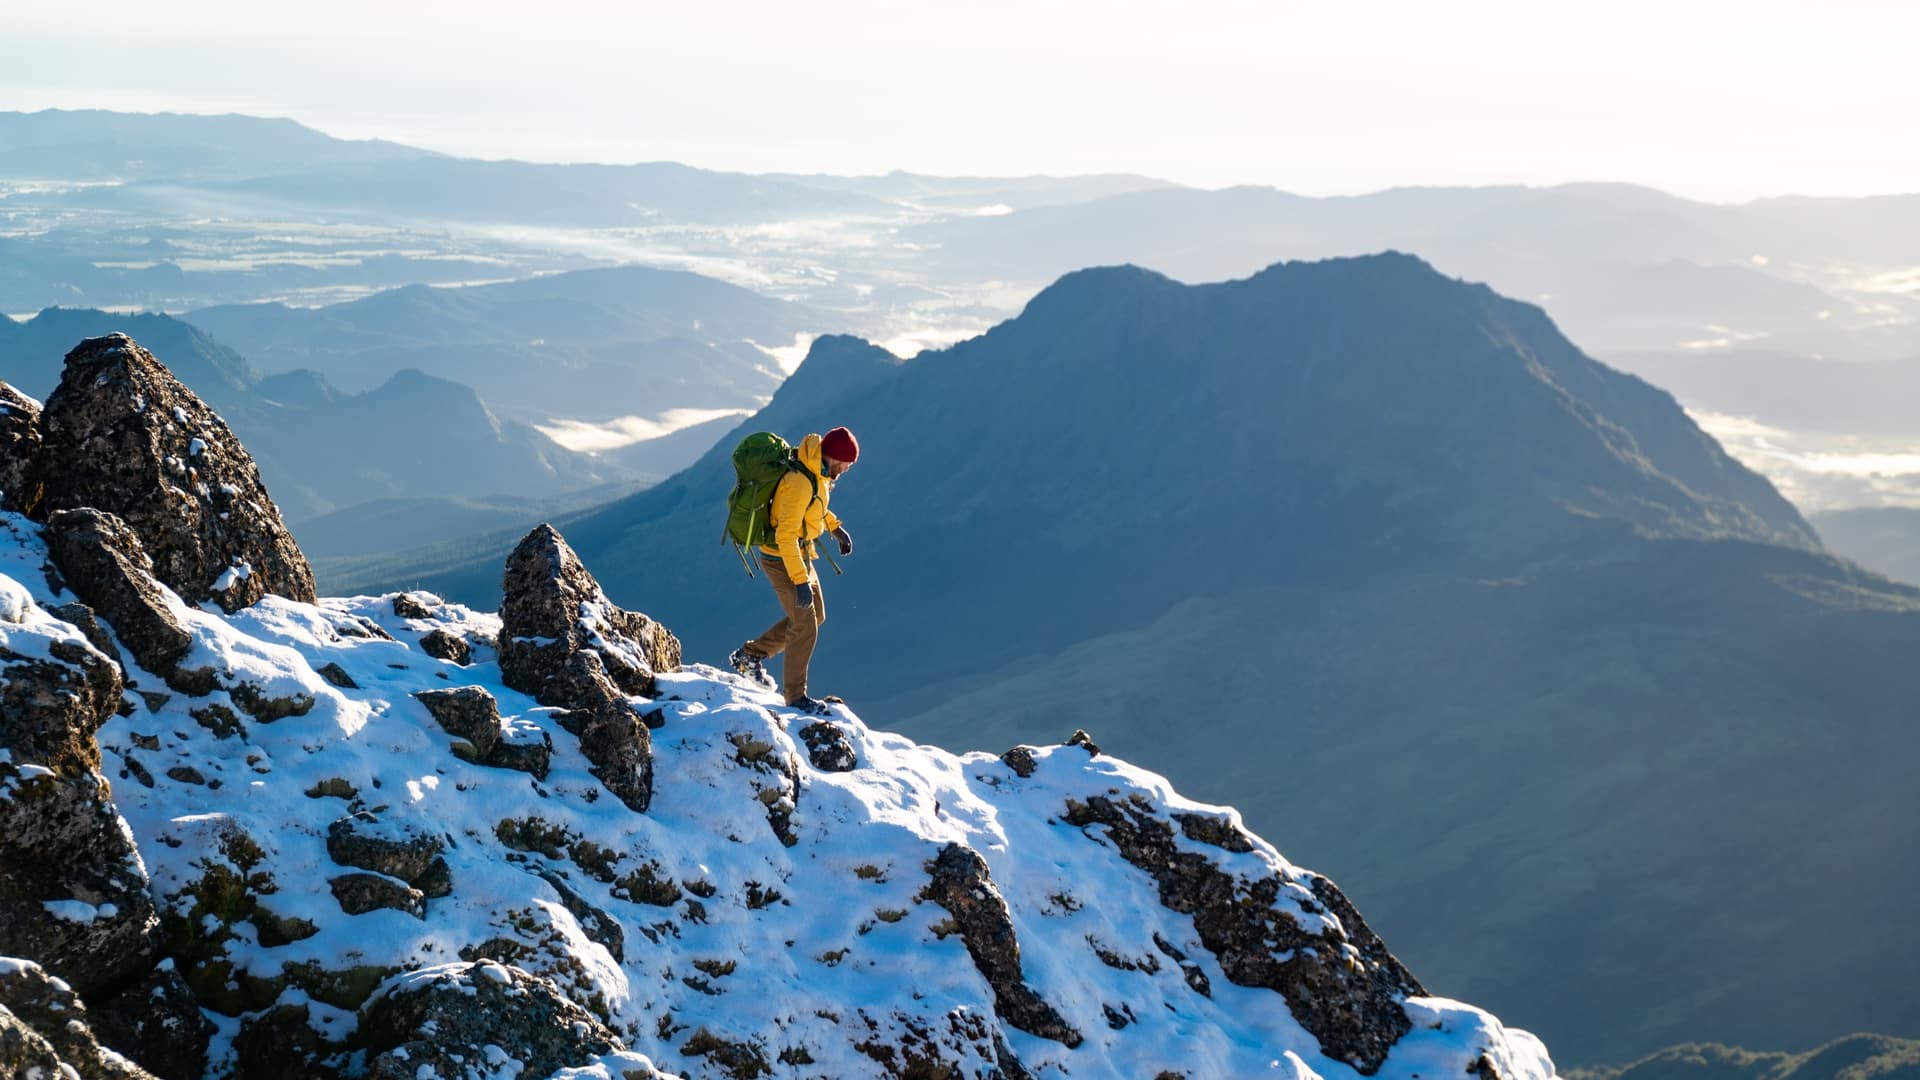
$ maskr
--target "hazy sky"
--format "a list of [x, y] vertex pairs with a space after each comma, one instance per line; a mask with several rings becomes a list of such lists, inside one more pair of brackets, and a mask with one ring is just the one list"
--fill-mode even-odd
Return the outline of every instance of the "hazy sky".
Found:
[[1350, 193], [1406, 184], [1626, 180], [1716, 201], [1782, 193], [1853, 194], [1920, 191], [1920, 3], [1915, 0], [1622, 0], [1578, 5], [1550, 0], [1051, 2], [1047, 0], [597, 3], [574, 0], [340, 0], [308, 5], [206, 0], [161, 5], [148, 0], [0, 0], [0, 109], [91, 106], [146, 111], [229, 111], [290, 116], [338, 136], [378, 136], [467, 155], [545, 160], [672, 161], [747, 171], [1005, 173], [1135, 171], [1205, 186], [1258, 182], [1307, 193]]

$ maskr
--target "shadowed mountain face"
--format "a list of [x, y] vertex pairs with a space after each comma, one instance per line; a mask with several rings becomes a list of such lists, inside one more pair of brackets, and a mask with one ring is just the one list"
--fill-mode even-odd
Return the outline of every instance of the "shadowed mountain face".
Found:
[[[1497, 1001], [1575, 1064], [1624, 1060], [1685, 1038], [1810, 1044], [1862, 1026], [1904, 1034], [1898, 987], [1920, 950], [1920, 936], [1893, 899], [1920, 883], [1905, 854], [1920, 838], [1920, 796], [1895, 763], [1919, 750], [1902, 705], [1919, 694], [1920, 595], [1826, 556], [1794, 509], [1698, 430], [1666, 394], [1587, 359], [1536, 309], [1444, 277], [1407, 256], [1279, 265], [1249, 280], [1192, 288], [1131, 268], [1071, 274], [987, 336], [904, 363], [853, 339], [825, 339], [764, 412], [739, 428], [800, 433], [848, 423], [864, 450], [832, 501], [858, 543], [845, 577], [824, 576], [832, 614], [814, 663], [815, 685], [949, 746], [996, 748], [1088, 727], [1362, 882], [1436, 993]], [[773, 617], [771, 602], [718, 541], [731, 437], [681, 477], [563, 525], [615, 598], [671, 620], [693, 660], [716, 661]], [[468, 568], [389, 577], [491, 604], [499, 551]], [[1793, 928], [1847, 926], [1838, 936]]]

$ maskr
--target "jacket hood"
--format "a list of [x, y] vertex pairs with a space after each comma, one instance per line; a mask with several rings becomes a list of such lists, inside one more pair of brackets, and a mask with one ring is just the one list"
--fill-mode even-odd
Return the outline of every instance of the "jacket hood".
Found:
[[817, 433], [809, 433], [799, 444], [797, 454], [799, 461], [814, 474], [824, 479], [823, 456], [821, 448], [822, 436]]

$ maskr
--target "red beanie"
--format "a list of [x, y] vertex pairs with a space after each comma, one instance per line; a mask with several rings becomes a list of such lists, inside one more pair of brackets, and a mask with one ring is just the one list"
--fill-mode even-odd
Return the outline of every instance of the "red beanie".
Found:
[[836, 427], [825, 434], [820, 442], [823, 455], [848, 464], [856, 461], [859, 455], [858, 441], [846, 427]]

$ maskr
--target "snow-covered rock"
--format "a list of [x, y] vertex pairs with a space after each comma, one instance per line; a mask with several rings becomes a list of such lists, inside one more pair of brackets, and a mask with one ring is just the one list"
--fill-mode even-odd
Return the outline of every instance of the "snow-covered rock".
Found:
[[0, 1075], [22, 1078], [41, 1077], [47, 1080], [69, 1076], [95, 1080], [156, 1080], [153, 1076], [113, 1050], [102, 1046], [92, 1030], [87, 1008], [66, 982], [47, 973], [38, 963], [0, 955]]
[[0, 380], [0, 508], [31, 514], [39, 503], [41, 482], [36, 472], [41, 437], [38, 425], [41, 407], [37, 401]]
[[[1290, 864], [1227, 809], [1184, 800], [1161, 776], [1102, 754], [1084, 737], [1069, 745], [956, 755], [875, 729], [838, 707], [827, 730], [731, 672], [699, 664], [654, 672], [644, 693], [615, 687], [615, 704], [651, 725], [652, 786], [645, 813], [609, 791], [571, 710], [509, 685], [491, 641], [507, 642], [499, 617], [440, 602], [397, 615], [393, 596], [297, 602], [271, 595], [232, 615], [166, 596], [192, 642], [186, 662], [216, 669], [223, 684], [311, 702], [302, 712], [254, 714], [221, 688], [204, 697], [132, 694], [98, 729], [99, 759], [150, 875], [165, 953], [219, 1028], [210, 1043], [214, 1075], [269, 1075], [295, 1061], [300, 1075], [416, 1075], [423, 1064], [476, 1076], [745, 1076], [1406, 1077], [1548, 1078], [1553, 1066], [1538, 1041], [1469, 1006], [1427, 995], [1330, 881]], [[0, 594], [31, 623], [0, 622], [0, 647], [43, 654], [56, 635], [80, 649], [85, 637], [44, 612], [73, 600], [41, 574], [45, 544], [26, 519], [0, 514]], [[342, 904], [331, 884], [355, 874], [409, 900], [401, 908]], [[427, 654], [418, 641], [436, 629], [478, 644], [465, 667]], [[508, 767], [497, 756], [504, 745], [543, 747], [543, 772]], [[518, 993], [539, 1017], [531, 1030], [489, 1001]], [[435, 987], [431, 1009], [399, 1012], [404, 988]], [[130, 657], [126, 674], [145, 687], [159, 682]], [[592, 650], [623, 649], [601, 622]]]
[[501, 676], [506, 685], [548, 705], [569, 710], [561, 722], [577, 736], [598, 777], [629, 809], [646, 811], [653, 791], [653, 753], [648, 730], [630, 704], [630, 695], [654, 694], [656, 676], [680, 669], [680, 644], [670, 631], [646, 615], [614, 606], [557, 530], [543, 523], [524, 537], [507, 559], [498, 651]]
[[257, 465], [222, 419], [143, 348], [122, 334], [84, 340], [67, 356], [61, 382], [48, 399], [39, 420], [45, 512], [90, 507], [119, 517], [139, 536], [159, 579], [192, 604], [213, 599], [229, 612], [241, 609], [268, 593], [310, 602], [316, 594], [311, 571], [259, 476]]

